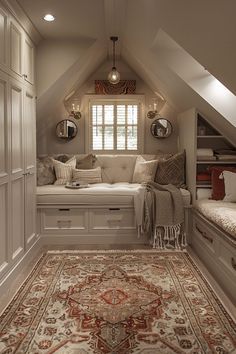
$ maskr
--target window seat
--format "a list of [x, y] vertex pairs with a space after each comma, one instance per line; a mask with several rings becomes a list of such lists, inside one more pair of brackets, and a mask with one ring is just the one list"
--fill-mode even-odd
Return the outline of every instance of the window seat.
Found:
[[[121, 182], [112, 184], [107, 183], [93, 184], [87, 188], [75, 189], [69, 189], [62, 185], [53, 185], [37, 186], [37, 203], [38, 207], [43, 206], [56, 204], [57, 205], [82, 205], [86, 206], [91, 205], [91, 206], [98, 205], [102, 206], [105, 205], [119, 206], [121, 205], [131, 207], [133, 208], [134, 204], [134, 195], [142, 188], [140, 184], [136, 183]], [[184, 189], [180, 189], [183, 198], [184, 206], [189, 206], [191, 198], [189, 190]]]

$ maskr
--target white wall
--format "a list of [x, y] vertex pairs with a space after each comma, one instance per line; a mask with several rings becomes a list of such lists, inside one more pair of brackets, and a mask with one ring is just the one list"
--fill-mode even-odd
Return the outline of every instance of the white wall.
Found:
[[79, 57], [83, 56], [85, 52], [91, 45], [94, 42], [90, 40], [75, 40], [71, 39], [67, 40], [56, 40], [44, 40], [40, 42], [37, 48], [36, 63], [37, 96], [40, 97], [53, 85], [64, 72], [70, 68], [73, 63], [77, 61]]
[[[57, 104], [48, 116], [41, 118], [40, 126], [43, 132], [43, 134], [38, 133], [37, 149], [39, 154], [60, 153], [84, 153], [86, 149], [85, 146], [85, 126], [88, 121], [88, 117], [83, 114], [85, 110], [84, 103], [84, 95], [89, 94], [94, 94], [94, 79], [106, 79], [107, 75], [111, 68], [112, 64], [108, 59], [84, 82], [84, 84], [75, 89], [74, 97], [78, 97], [81, 102], [82, 117], [79, 121], [75, 121], [78, 126], [79, 131], [77, 137], [68, 142], [57, 138], [55, 134], [55, 129], [56, 125], [60, 120], [68, 118], [68, 112], [66, 111], [62, 100]], [[153, 121], [143, 116], [145, 129], [144, 136], [145, 136], [144, 149], [144, 153], [154, 153], [158, 150], [169, 152], [173, 152], [177, 151], [177, 146], [178, 130], [176, 116], [177, 118], [177, 113], [171, 105], [167, 102], [162, 108], [160, 112], [165, 118], [169, 119], [173, 126], [173, 133], [168, 139], [157, 139], [152, 136], [150, 132], [150, 126]], [[146, 110], [146, 114], [149, 109], [148, 107], [155, 95], [153, 91], [131, 70], [129, 66], [122, 61], [117, 61], [117, 67], [121, 74], [121, 79], [136, 79], [136, 94], [145, 94]], [[69, 93], [65, 92], [65, 96]]]

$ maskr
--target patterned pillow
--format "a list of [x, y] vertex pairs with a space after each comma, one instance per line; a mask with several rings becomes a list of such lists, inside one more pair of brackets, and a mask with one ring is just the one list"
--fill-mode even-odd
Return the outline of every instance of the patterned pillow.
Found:
[[96, 160], [96, 159], [95, 155], [91, 154], [89, 154], [83, 157], [76, 156], [76, 169], [92, 169]]
[[97, 167], [97, 168], [85, 170], [86, 169], [73, 169], [73, 181], [75, 181], [93, 184], [96, 183], [102, 183], [101, 171], [101, 167]]
[[75, 169], [76, 163], [76, 159], [74, 155], [71, 159], [70, 159], [65, 163], [52, 159], [55, 170], [56, 176], [56, 180], [54, 184], [57, 185], [61, 185], [66, 184], [66, 183], [71, 181], [72, 177], [72, 171], [74, 167]]
[[184, 152], [178, 153], [174, 155], [168, 159], [164, 161], [160, 161], [158, 164], [158, 167], [156, 172], [155, 181], [156, 182], [163, 185], [172, 184], [179, 188], [181, 187], [185, 187], [185, 150]]
[[56, 178], [54, 170], [53, 162], [51, 158], [49, 157], [44, 157], [42, 158], [37, 158], [37, 185], [40, 186], [50, 184], [54, 184]]
[[156, 171], [158, 162], [157, 160], [153, 160], [147, 161], [141, 156], [138, 156], [136, 160], [132, 182], [135, 183], [139, 183], [153, 181], [155, 176]]

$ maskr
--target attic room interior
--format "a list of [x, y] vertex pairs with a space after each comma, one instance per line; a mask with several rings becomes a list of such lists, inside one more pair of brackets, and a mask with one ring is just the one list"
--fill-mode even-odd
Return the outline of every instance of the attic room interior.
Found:
[[236, 4], [234, 0], [178, 0], [0, 0], [0, 338], [0, 353], [53, 354], [109, 354], [236, 353], [236, 77], [235, 20]]

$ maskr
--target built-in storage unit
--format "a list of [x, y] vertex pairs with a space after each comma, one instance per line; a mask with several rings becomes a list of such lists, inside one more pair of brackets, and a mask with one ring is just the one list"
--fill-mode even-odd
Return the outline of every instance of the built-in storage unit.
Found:
[[35, 167], [36, 153], [35, 148], [36, 144], [35, 131], [35, 98], [34, 77], [34, 45], [20, 25], [7, 9], [0, 5], [0, 226], [0, 278], [4, 276], [23, 256], [36, 240], [36, 201], [35, 197], [36, 181], [36, 172]]
[[[228, 160], [226, 155], [218, 155], [215, 153], [219, 150], [235, 149], [232, 143], [209, 123], [206, 117], [193, 108], [179, 115], [179, 135], [180, 149], [186, 149], [186, 176], [188, 188], [191, 192], [193, 200], [192, 217], [192, 223], [190, 241], [191, 245], [196, 253], [232, 300], [236, 303], [236, 241], [222, 229], [198, 212], [194, 207], [197, 201], [197, 192], [199, 188], [211, 188], [211, 180], [206, 178], [204, 181], [199, 180], [199, 176], [203, 176], [208, 173], [212, 166], [236, 166], [236, 161], [231, 155]], [[213, 156], [199, 156], [199, 148], [207, 155], [208, 151], [204, 149], [212, 149], [214, 152]]]
[[52, 205], [38, 206], [38, 231], [44, 240], [45, 238], [48, 243], [56, 243], [59, 241], [64, 244], [73, 243], [88, 243], [86, 244], [99, 243], [111, 244], [118, 243], [144, 243], [148, 240], [147, 235], [141, 235], [138, 239], [134, 209], [126, 206], [109, 206], [103, 205], [96, 207], [77, 204], [79, 205], [68, 205], [58, 206]]
[[228, 236], [218, 227], [213, 223], [208, 220], [201, 214], [195, 210], [193, 213], [193, 229], [192, 246], [199, 257], [204, 263], [230, 298], [236, 303], [236, 242], [234, 241]]
[[[224, 155], [215, 154], [212, 156], [199, 156], [198, 150], [201, 149], [207, 150], [212, 149], [215, 153], [215, 151], [234, 148], [233, 144], [224, 136], [213, 127], [203, 115], [193, 108], [179, 115], [178, 119], [179, 125], [179, 143], [180, 149], [185, 149], [186, 153], [186, 180], [189, 191], [191, 192], [193, 205], [197, 198], [197, 188], [211, 188], [210, 173], [210, 168], [213, 166], [226, 166], [236, 166], [236, 159], [228, 158]], [[209, 180], [199, 178], [205, 174], [209, 174]]]

